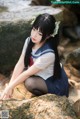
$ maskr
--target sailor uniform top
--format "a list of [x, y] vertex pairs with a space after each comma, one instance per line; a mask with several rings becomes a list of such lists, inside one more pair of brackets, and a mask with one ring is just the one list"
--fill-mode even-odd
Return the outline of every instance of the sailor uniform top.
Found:
[[[62, 96], [65, 95], [68, 97], [69, 93], [69, 89], [68, 78], [62, 66], [61, 71], [61, 77], [57, 79], [56, 79], [53, 77], [54, 73], [54, 67], [55, 57], [54, 50], [50, 48], [49, 44], [47, 43], [44, 44], [44, 45], [37, 49], [32, 49], [30, 60], [30, 62], [29, 67], [33, 65], [34, 63], [35, 67], [36, 67], [40, 69], [43, 69], [34, 75], [41, 77], [42, 79], [43, 77], [43, 81], [44, 80], [46, 84], [48, 89], [48, 93], [50, 93]], [[28, 44], [29, 40], [30, 42], [30, 37], [28, 37], [25, 42], [24, 46], [23, 47], [22, 53], [25, 58], [25, 56]]]
[[[49, 44], [47, 43], [44, 44], [44, 45], [37, 49], [32, 49], [30, 60], [30, 62], [29, 67], [34, 64], [35, 66], [36, 67], [40, 69], [42, 69], [42, 70], [35, 74], [33, 75], [39, 76], [45, 80], [52, 76], [53, 76], [54, 68], [55, 57], [54, 50], [50, 48]], [[24, 56], [25, 57], [26, 52], [28, 44], [29, 40], [30, 42], [30, 37], [28, 37], [25, 41], [23, 48], [22, 53]]]

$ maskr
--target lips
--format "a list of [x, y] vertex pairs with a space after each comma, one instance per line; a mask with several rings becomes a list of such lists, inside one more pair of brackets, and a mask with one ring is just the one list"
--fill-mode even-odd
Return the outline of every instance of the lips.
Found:
[[36, 39], [32, 38], [33, 41], [36, 41]]

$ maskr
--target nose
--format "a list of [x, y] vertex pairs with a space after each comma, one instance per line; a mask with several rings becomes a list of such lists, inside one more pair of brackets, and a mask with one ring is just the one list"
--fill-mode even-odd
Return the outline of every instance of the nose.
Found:
[[37, 37], [37, 32], [36, 30], [33, 34], [33, 38]]

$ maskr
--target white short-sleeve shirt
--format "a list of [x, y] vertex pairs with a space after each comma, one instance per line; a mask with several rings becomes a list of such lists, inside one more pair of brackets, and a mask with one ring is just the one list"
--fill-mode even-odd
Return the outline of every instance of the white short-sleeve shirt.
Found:
[[[41, 71], [33, 75], [39, 76], [46, 80], [47, 79], [52, 76], [53, 76], [54, 68], [55, 57], [54, 50], [51, 49], [48, 44], [45, 44], [45, 46], [43, 46], [37, 50], [38, 49], [33, 50], [35, 49], [32, 49], [32, 54], [31, 52], [32, 55], [31, 56], [34, 63], [35, 67], [42, 69]], [[25, 57], [26, 50], [28, 45], [28, 43], [30, 39], [31, 38], [27, 38], [24, 45], [22, 53], [24, 54]]]

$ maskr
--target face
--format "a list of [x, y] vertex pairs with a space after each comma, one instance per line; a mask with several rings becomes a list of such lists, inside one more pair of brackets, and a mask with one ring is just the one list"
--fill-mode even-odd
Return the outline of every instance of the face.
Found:
[[40, 29], [35, 29], [33, 26], [33, 29], [31, 31], [31, 38], [33, 43], [38, 44], [40, 43], [42, 38], [42, 33], [38, 30]]

